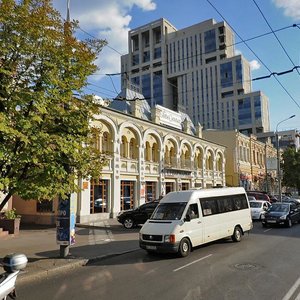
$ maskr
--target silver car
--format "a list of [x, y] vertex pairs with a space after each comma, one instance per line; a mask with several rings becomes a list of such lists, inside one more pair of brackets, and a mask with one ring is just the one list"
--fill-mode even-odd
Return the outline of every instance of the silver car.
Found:
[[257, 200], [253, 201], [248, 202], [250, 203], [251, 215], [253, 220], [261, 220], [262, 215], [265, 214], [266, 210], [271, 206], [271, 203], [267, 201], [261, 200]]

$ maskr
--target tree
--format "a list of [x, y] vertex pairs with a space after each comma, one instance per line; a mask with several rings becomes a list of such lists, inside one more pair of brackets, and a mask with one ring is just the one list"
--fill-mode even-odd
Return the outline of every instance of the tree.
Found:
[[[24, 199], [50, 200], [57, 196], [65, 198], [67, 194], [77, 190], [76, 180], [78, 176], [85, 178], [99, 176], [104, 162], [103, 156], [94, 148], [89, 124], [95, 114], [99, 112], [99, 107], [93, 100], [92, 96], [83, 97], [83, 89], [87, 84], [87, 77], [97, 70], [94, 61], [107, 41], [101, 40], [80, 41], [73, 36], [78, 25], [76, 21], [64, 23], [59, 13], [53, 8], [50, 0], [25, 0], [16, 2], [12, 0], [0, 0], [0, 189], [6, 196], [0, 205], [0, 211], [12, 195], [17, 194]], [[75, 92], [80, 97], [73, 97]]]
[[290, 187], [293, 187], [297, 188], [299, 195], [300, 187], [300, 152], [297, 152], [295, 148], [287, 148], [283, 153], [283, 157], [282, 155], [283, 160], [282, 164], [283, 176], [283, 184]]

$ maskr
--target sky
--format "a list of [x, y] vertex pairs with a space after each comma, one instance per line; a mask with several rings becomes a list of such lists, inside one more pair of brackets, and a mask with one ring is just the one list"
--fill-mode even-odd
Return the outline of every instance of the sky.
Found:
[[[120, 76], [108, 76], [104, 74], [120, 73], [120, 56], [128, 53], [128, 31], [135, 28], [161, 18], [167, 19], [173, 26], [179, 30], [212, 18], [219, 22], [224, 20], [236, 32], [235, 39], [235, 50], [237, 54], [241, 53], [251, 64], [252, 72], [252, 79], [267, 76], [275, 72], [279, 73], [292, 70], [292, 72], [280, 75], [272, 75], [268, 78], [252, 81], [252, 91], [261, 90], [269, 99], [270, 121], [270, 130], [276, 130], [277, 125], [279, 130], [300, 129], [300, 66], [300, 37], [300, 0], [146, 0], [70, 0], [70, 12], [71, 18], [79, 21], [80, 28], [77, 33], [78, 38], [83, 39], [94, 37], [107, 40], [108, 45], [103, 49], [96, 62], [100, 70], [88, 79], [89, 85], [86, 93], [99, 95], [103, 98], [113, 99], [120, 91]], [[67, 0], [53, 0], [54, 7], [59, 10], [63, 18], [66, 18], [67, 10]], [[278, 125], [278, 123], [292, 116], [296, 116]]]

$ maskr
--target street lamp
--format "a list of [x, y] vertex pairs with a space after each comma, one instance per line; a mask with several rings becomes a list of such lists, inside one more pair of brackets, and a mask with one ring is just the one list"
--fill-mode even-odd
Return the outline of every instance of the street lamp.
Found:
[[277, 158], [277, 171], [278, 185], [279, 201], [282, 202], [282, 198], [281, 183], [281, 176], [280, 171], [281, 173], [280, 166], [280, 156], [279, 145], [279, 141], [278, 126], [282, 123], [290, 119], [295, 117], [295, 115], [293, 115], [279, 122], [276, 126], [276, 140]]

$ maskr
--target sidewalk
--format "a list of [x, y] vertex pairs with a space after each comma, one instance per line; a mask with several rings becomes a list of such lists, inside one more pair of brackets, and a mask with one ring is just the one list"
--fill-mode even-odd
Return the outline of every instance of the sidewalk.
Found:
[[17, 283], [22, 284], [35, 280], [43, 278], [81, 266], [93, 261], [102, 259], [106, 257], [133, 251], [139, 249], [138, 238], [139, 228], [131, 230], [126, 230], [118, 223], [116, 219], [109, 219], [95, 223], [81, 224], [76, 227], [76, 244], [70, 247], [70, 255], [66, 258], [59, 258], [60, 252], [59, 247], [56, 243], [56, 228], [36, 225], [31, 226], [21, 227], [19, 235], [14, 237], [9, 237], [0, 239], [0, 260], [9, 253], [22, 253], [26, 255], [28, 259], [27, 269], [18, 276]]

